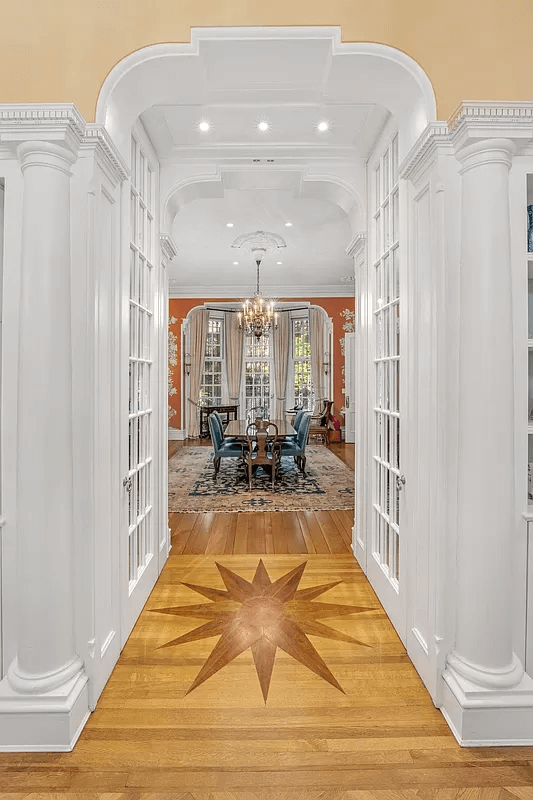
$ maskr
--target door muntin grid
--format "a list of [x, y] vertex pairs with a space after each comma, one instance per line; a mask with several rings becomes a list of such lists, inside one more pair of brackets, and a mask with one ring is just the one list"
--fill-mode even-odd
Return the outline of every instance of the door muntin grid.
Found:
[[272, 390], [272, 366], [271, 343], [270, 335], [257, 338], [253, 335], [245, 337], [244, 381], [245, 413], [246, 417], [250, 409], [259, 406], [263, 407], [266, 419], [270, 416], [270, 405]]
[[153, 201], [154, 195], [154, 173], [137, 139], [132, 136], [132, 158], [130, 208], [131, 239], [130, 244], [129, 309], [129, 434], [128, 473], [131, 489], [128, 493], [128, 555], [130, 592], [137, 582], [154, 553], [153, 494], [153, 418], [151, 391], [153, 363], [154, 319], [153, 305], [154, 291], [154, 274], [153, 261], [154, 229]]
[[400, 577], [400, 523], [398, 478], [400, 474], [400, 259], [399, 240], [398, 138], [396, 134], [374, 170], [374, 285], [373, 290], [374, 355], [375, 392], [374, 415], [373, 488], [373, 526], [372, 553], [391, 583], [398, 588]]
[[294, 388], [294, 407], [300, 407], [306, 410], [313, 411], [315, 403], [315, 397], [314, 388], [311, 376], [311, 352], [309, 322], [309, 318], [292, 318], [292, 345]]
[[206, 339], [204, 366], [199, 398], [202, 405], [221, 405], [223, 394], [222, 368], [223, 364], [223, 319], [210, 318], [208, 322], [208, 328]]

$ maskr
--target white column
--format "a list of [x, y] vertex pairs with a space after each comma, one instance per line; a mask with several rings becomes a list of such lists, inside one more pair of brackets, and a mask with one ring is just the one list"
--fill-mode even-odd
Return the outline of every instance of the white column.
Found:
[[460, 150], [462, 190], [460, 307], [458, 508], [457, 517], [457, 606], [455, 646], [448, 658], [448, 669], [478, 687], [494, 690], [507, 690], [518, 685], [524, 669], [512, 649], [512, 581], [511, 558], [514, 521], [514, 413], [509, 188], [509, 171], [515, 147], [509, 139], [485, 139]]
[[8, 671], [8, 682], [15, 693], [35, 695], [57, 691], [67, 693], [76, 682], [81, 683], [83, 664], [75, 652], [74, 635], [73, 559], [72, 408], [70, 253], [70, 188], [71, 166], [77, 158], [68, 149], [48, 142], [31, 141], [20, 144], [18, 150], [24, 180], [22, 240], [18, 395], [17, 531], [19, 596], [18, 601], [18, 655]]

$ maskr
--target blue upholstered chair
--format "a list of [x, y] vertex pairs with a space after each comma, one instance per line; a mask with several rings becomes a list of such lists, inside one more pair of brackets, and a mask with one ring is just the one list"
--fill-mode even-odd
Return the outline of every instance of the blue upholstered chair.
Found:
[[235, 437], [224, 437], [224, 430], [221, 416], [217, 410], [214, 410], [211, 414], [216, 420], [218, 424], [221, 436], [222, 436], [225, 442], [231, 442], [235, 441]]
[[294, 419], [293, 424], [294, 429], [298, 432], [299, 427], [304, 417], [308, 413], [306, 410], [302, 409], [297, 412], [297, 413]]
[[216, 480], [222, 458], [237, 458], [242, 459], [247, 445], [243, 444], [238, 444], [233, 441], [225, 441], [217, 420], [216, 420], [212, 413], [208, 418], [208, 422], [210, 434], [214, 450], [214, 480]]
[[277, 445], [280, 457], [285, 456], [293, 456], [295, 462], [305, 477], [305, 471], [306, 457], [305, 453], [311, 416], [307, 412], [302, 419], [295, 438]]

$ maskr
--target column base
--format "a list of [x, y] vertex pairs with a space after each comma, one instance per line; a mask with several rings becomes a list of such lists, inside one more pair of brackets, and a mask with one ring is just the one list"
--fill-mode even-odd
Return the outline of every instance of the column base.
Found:
[[90, 714], [87, 675], [79, 673], [58, 689], [42, 694], [20, 694], [13, 689], [5, 677], [0, 683], [0, 752], [67, 752], [72, 750]]
[[472, 683], [448, 666], [442, 676], [442, 701], [440, 709], [458, 742], [462, 746], [533, 745], [533, 679], [525, 674], [517, 685], [511, 689], [497, 690], [480, 687]]

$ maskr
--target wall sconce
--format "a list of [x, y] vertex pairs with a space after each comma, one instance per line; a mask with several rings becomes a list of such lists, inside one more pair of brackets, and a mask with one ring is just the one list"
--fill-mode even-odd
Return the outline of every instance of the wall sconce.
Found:
[[330, 355], [328, 351], [327, 350], [324, 354], [324, 365], [323, 363], [324, 374], [327, 375], [329, 374], [331, 368]]
[[190, 375], [191, 367], [191, 357], [190, 353], [185, 353], [184, 356], [184, 367], [186, 375]]

